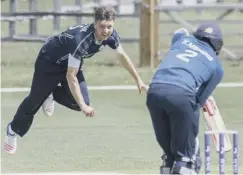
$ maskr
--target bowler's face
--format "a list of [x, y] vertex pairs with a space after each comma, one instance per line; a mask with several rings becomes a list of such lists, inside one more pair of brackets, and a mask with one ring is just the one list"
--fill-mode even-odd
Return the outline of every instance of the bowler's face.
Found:
[[114, 24], [114, 20], [101, 20], [103, 21], [99, 21], [95, 22], [95, 28], [96, 32], [95, 33], [98, 40], [107, 40], [112, 33], [113, 32]]

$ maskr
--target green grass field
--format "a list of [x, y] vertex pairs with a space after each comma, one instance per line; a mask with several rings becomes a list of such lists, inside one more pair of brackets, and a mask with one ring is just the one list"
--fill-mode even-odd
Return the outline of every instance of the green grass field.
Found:
[[[37, 114], [30, 132], [23, 138], [19, 139], [18, 151], [16, 155], [12, 156], [2, 153], [2, 172], [6, 173], [15, 172], [67, 172], [71, 171], [86, 172], [108, 172], [131, 173], [158, 173], [160, 162], [160, 156], [162, 152], [156, 142], [153, 131], [149, 115], [145, 106], [145, 95], [139, 96], [136, 91], [90, 91], [92, 104], [96, 111], [96, 116], [90, 119], [84, 117], [82, 113], [71, 111], [58, 105], [57, 106], [54, 116], [47, 118], [40, 110]], [[239, 130], [240, 138], [243, 133], [242, 122], [242, 100], [243, 96], [242, 92], [242, 88], [233, 88], [231, 89], [223, 88], [217, 90], [214, 94], [228, 129]], [[17, 107], [27, 93], [2, 93], [2, 135], [3, 137], [6, 124], [12, 119]], [[232, 152], [226, 154], [226, 169], [228, 173], [232, 172], [231, 160]], [[214, 173], [217, 173], [218, 168], [217, 164], [218, 158], [212, 146], [213, 163], [212, 168]], [[200, 131], [201, 148], [203, 154], [203, 132], [206, 128], [202, 117], [201, 122]], [[243, 145], [243, 140], [240, 139], [240, 145]], [[243, 173], [242, 165], [239, 172]], [[243, 154], [242, 148], [239, 153]], [[243, 159], [240, 156], [240, 163]], [[224, 94], [228, 94], [226, 99]]]
[[[54, 116], [49, 118], [45, 117], [41, 110], [37, 113], [35, 120], [31, 129], [27, 136], [19, 140], [18, 151], [16, 155], [12, 156], [7, 155], [2, 151], [1, 160], [2, 173], [25, 172], [68, 172], [72, 171], [89, 172], [100, 172], [141, 173], [158, 173], [161, 163], [160, 159], [161, 151], [155, 140], [151, 123], [145, 104], [145, 95], [138, 95], [137, 91], [129, 90], [127, 91], [90, 91], [92, 105], [96, 110], [96, 117], [91, 119], [85, 118], [82, 113], [75, 112], [58, 105], [57, 106]], [[6, 43], [1, 43], [1, 87], [29, 87], [34, 70], [33, 65], [42, 43], [8, 42]], [[88, 85], [132, 85], [134, 83], [130, 76], [124, 69], [119, 66], [114, 52], [107, 48], [93, 57], [92, 59], [85, 60], [84, 68], [84, 72]], [[243, 98], [243, 87], [237, 88], [218, 88], [214, 94], [216, 100], [228, 129], [238, 130], [241, 138], [243, 134], [243, 130], [242, 126], [243, 122], [242, 114]], [[27, 93], [1, 93], [1, 124], [2, 142], [7, 123], [11, 120], [18, 106]], [[225, 69], [225, 74], [223, 82], [243, 82], [243, 61], [228, 61], [223, 58], [222, 63]], [[139, 37], [139, 23], [138, 19], [132, 19], [118, 18], [116, 24], [116, 29], [121, 35], [121, 37]], [[168, 33], [181, 26], [176, 24], [166, 25], [160, 24], [160, 42], [162, 53], [165, 53], [170, 43], [170, 36], [163, 35]], [[127, 44], [123, 43], [123, 47], [136, 65], [139, 63], [139, 47], [138, 43]], [[54, 34], [51, 20], [42, 20], [38, 22], [38, 32], [41, 34]], [[149, 84], [155, 69], [145, 68], [138, 68], [138, 71], [144, 81]], [[28, 22], [19, 22], [17, 25], [17, 34], [26, 34], [28, 30]], [[238, 36], [234, 36], [230, 38], [226, 37], [226, 45], [237, 44], [242, 44], [243, 38]], [[242, 28], [240, 23], [231, 26], [227, 25], [221, 25], [224, 31], [237, 31]], [[61, 26], [62, 30], [75, 23], [75, 18], [62, 19]], [[52, 4], [48, 4], [49, 0], [42, 0], [38, 2], [38, 8], [41, 10], [52, 8]], [[232, 165], [232, 152], [226, 154], [227, 173], [231, 173]], [[206, 12], [201, 14], [200, 18], [205, 19], [211, 19], [220, 14], [213, 12]], [[201, 117], [200, 133], [202, 154], [203, 152], [203, 133], [205, 129], [205, 123]], [[194, 12], [181, 13], [186, 19], [199, 19], [199, 16]], [[213, 148], [213, 172], [217, 173], [218, 168], [217, 164], [218, 158]], [[1, 21], [1, 35], [6, 37], [8, 28], [7, 23]], [[226, 18], [229, 19], [243, 19], [242, 13], [234, 13]], [[18, 10], [25, 11], [28, 7], [26, 2], [20, 0]], [[2, 3], [2, 11], [7, 11], [8, 7], [8, 0]], [[84, 22], [92, 22], [92, 18], [85, 18]], [[167, 19], [168, 17], [161, 13], [161, 19]], [[241, 155], [239, 165], [243, 164], [243, 159]], [[240, 138], [240, 148], [242, 148], [243, 140]], [[241, 149], [239, 154], [243, 155], [243, 150]], [[242, 165], [239, 173], [243, 173]], [[64, 4], [70, 1], [63, 0]], [[242, 50], [236, 52], [242, 54]]]

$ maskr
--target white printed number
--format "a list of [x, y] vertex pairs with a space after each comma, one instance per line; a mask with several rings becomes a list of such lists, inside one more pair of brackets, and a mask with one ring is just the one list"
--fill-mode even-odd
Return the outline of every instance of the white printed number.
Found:
[[178, 54], [175, 56], [183, 61], [188, 62], [191, 60], [188, 58], [193, 58], [197, 56], [198, 54], [198, 53], [192, 50], [188, 50], [190, 49], [186, 50], [185, 49], [185, 53]]

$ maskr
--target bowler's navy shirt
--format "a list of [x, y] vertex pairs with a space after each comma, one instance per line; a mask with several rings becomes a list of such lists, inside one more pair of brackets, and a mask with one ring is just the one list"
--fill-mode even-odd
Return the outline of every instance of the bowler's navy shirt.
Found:
[[111, 48], [113, 49], [117, 49], [120, 43], [120, 39], [117, 32], [114, 29], [111, 35], [107, 40], [101, 41], [97, 41], [95, 38], [94, 34], [95, 30], [94, 28], [94, 24], [82, 24], [84, 25], [73, 26], [71, 27], [67, 30], [58, 35], [49, 38], [48, 40], [41, 49], [39, 55], [48, 59], [57, 64], [63, 65], [67, 68], [68, 63], [69, 55], [72, 55], [72, 57], [80, 61], [80, 67], [83, 63], [83, 59], [91, 57], [96, 53], [100, 51], [107, 45]]

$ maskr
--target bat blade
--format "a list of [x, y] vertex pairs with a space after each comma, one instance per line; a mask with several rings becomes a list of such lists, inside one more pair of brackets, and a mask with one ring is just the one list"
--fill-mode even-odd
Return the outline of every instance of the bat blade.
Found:
[[[217, 106], [216, 103], [215, 98], [214, 100], [213, 96], [210, 96], [207, 100], [203, 108], [203, 113], [208, 129], [209, 130], [218, 131], [222, 131], [222, 132], [226, 131], [226, 127], [221, 115]], [[224, 135], [224, 147], [225, 151], [229, 151], [232, 149], [232, 145], [228, 134], [226, 132]], [[219, 134], [217, 133], [213, 134], [212, 133], [212, 138], [217, 151], [218, 153], [219, 149]]]

